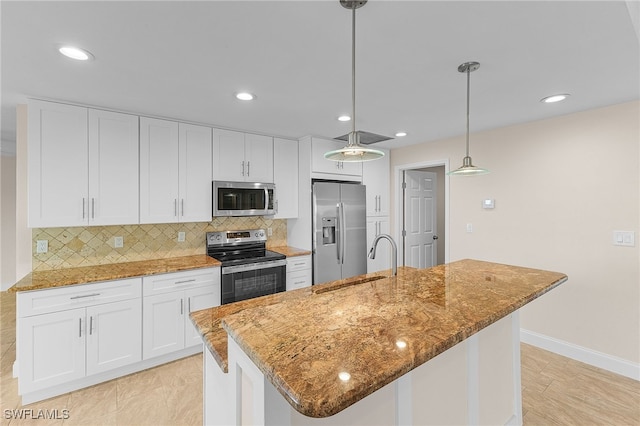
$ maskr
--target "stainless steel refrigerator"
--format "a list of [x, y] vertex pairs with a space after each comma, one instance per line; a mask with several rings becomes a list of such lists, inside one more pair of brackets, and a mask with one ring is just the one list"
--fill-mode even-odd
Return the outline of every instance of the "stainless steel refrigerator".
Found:
[[360, 184], [325, 182], [314, 182], [312, 186], [313, 191], [313, 272], [314, 284], [341, 279], [367, 273], [366, 220], [366, 197], [365, 186]]

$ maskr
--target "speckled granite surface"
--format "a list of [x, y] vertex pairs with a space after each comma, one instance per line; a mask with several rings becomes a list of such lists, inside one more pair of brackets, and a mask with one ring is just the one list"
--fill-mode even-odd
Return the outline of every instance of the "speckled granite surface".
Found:
[[200, 268], [220, 266], [220, 262], [206, 255], [195, 255], [191, 256], [121, 263], [44, 271], [31, 272], [8, 290], [12, 292], [34, 290], [103, 281], [120, 279], [132, 277], [180, 271]]
[[[301, 413], [315, 418], [333, 415], [540, 296], [566, 280], [566, 274], [471, 260], [463, 260], [427, 269], [399, 268], [398, 277], [371, 280], [372, 274], [349, 280], [333, 282], [193, 313], [191, 317], [204, 336], [208, 348], [226, 372], [227, 348], [225, 331], [234, 339], [290, 404]], [[345, 381], [339, 378], [339, 373], [349, 373], [350, 379]]]
[[268, 247], [269, 250], [279, 253], [283, 254], [288, 257], [294, 257], [298, 256], [311, 255], [312, 251], [300, 249], [294, 247], [286, 246], [277, 246], [275, 247]]

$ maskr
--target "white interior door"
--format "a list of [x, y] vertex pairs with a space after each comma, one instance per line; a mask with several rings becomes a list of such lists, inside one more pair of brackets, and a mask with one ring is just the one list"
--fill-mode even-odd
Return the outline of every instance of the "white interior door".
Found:
[[427, 268], [437, 264], [437, 242], [436, 229], [437, 224], [436, 209], [436, 173], [432, 172], [412, 170], [406, 170], [404, 174], [404, 265], [419, 268]]

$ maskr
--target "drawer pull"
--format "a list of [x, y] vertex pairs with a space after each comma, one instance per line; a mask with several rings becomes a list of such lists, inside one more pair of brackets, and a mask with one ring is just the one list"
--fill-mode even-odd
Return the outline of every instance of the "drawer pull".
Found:
[[191, 282], [195, 282], [197, 280], [195, 279], [187, 279], [189, 280], [176, 281], [175, 284], [182, 284]]
[[70, 299], [77, 299], [89, 297], [99, 296], [101, 294], [99, 293], [92, 293], [94, 294], [82, 295], [70, 297]]
[[301, 280], [303, 281], [298, 281], [293, 284], [295, 285], [302, 284], [306, 282], [306, 280]]
[[82, 318], [79, 318], [79, 336], [81, 339], [82, 335]]
[[294, 266], [298, 266], [305, 265], [306, 262], [302, 262], [298, 263], [294, 263]]
[[89, 334], [90, 335], [92, 335], [93, 329], [93, 316], [90, 316]]

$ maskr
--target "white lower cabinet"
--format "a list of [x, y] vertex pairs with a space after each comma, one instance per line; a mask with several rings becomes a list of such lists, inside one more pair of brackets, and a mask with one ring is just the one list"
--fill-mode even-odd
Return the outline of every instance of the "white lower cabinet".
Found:
[[312, 285], [312, 266], [310, 254], [305, 256], [296, 256], [287, 258], [286, 289], [288, 291], [310, 286]]
[[190, 312], [220, 305], [221, 300], [220, 285], [220, 268], [207, 268], [199, 270], [158, 275], [143, 278], [143, 290], [144, 294], [143, 303], [143, 359], [149, 359], [203, 343], [189, 317]]
[[53, 386], [84, 377], [86, 361], [85, 356], [85, 339], [82, 333], [82, 322], [85, 316], [85, 308], [77, 309], [19, 319], [20, 336], [18, 336], [21, 345], [18, 358], [20, 367], [19, 382], [19, 389], [21, 394]]
[[96, 374], [130, 364], [141, 360], [141, 350], [140, 339], [142, 328], [141, 308], [140, 299], [133, 299], [125, 301], [95, 306], [87, 308], [85, 323], [85, 336], [87, 340], [86, 351], [86, 367], [87, 375]]
[[23, 404], [28, 404], [136, 372], [196, 353], [202, 341], [189, 317], [189, 312], [220, 305], [220, 267], [215, 267], [96, 283], [75, 285], [17, 293], [16, 362], [13, 370], [17, 372], [19, 392]]
[[17, 357], [19, 369], [19, 390], [21, 395], [55, 386], [137, 362], [141, 360], [141, 278], [75, 286], [59, 290], [61, 295], [55, 289], [18, 293], [17, 346]]

